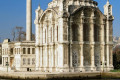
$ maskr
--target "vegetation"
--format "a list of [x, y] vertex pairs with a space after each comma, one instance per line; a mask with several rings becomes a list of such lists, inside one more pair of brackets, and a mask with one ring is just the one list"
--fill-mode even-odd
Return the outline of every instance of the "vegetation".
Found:
[[113, 50], [113, 64], [115, 71], [118, 70], [120, 70], [120, 45], [116, 46]]
[[[26, 33], [27, 32], [23, 31], [23, 27], [14, 27], [11, 32], [12, 37], [12, 41], [25, 41], [26, 39]], [[35, 38], [35, 35], [33, 33], [32, 35], [32, 39], [34, 42]]]
[[118, 69], [114, 70], [109, 71], [111, 72], [120, 72], [120, 69], [116, 70]]

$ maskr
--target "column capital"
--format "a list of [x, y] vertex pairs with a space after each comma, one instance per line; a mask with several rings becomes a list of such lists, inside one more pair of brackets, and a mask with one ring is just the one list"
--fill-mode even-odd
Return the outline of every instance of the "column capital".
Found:
[[83, 24], [84, 22], [85, 17], [83, 16], [84, 17], [80, 17], [80, 24]]
[[101, 25], [105, 25], [106, 21], [107, 20], [103, 19], [101, 21]]
[[39, 24], [39, 20], [35, 19], [34, 22], [34, 24]]
[[90, 20], [90, 24], [95, 24], [95, 21], [96, 17], [91, 17]]

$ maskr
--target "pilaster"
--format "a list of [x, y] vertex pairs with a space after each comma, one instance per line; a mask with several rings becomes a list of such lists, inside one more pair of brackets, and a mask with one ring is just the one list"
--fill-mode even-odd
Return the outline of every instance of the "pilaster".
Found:
[[[100, 62], [102, 62], [100, 64], [101, 65], [101, 70], [104, 70], [104, 67], [105, 67], [105, 47], [104, 46], [105, 46], [105, 39], [104, 39], [105, 35], [104, 35], [104, 31], [105, 31], [104, 28], [105, 27], [105, 21], [103, 20], [101, 21], [101, 26], [100, 26], [100, 57], [102, 57], [100, 58]], [[102, 63], [102, 64], [101, 64]]]
[[107, 23], [106, 30], [106, 56], [107, 60], [106, 58], [107, 62], [107, 68], [109, 68], [109, 52], [110, 54], [109, 49], [109, 21], [107, 19], [106, 25]]
[[36, 70], [39, 70], [39, 47], [36, 47]]
[[92, 71], [96, 70], [95, 66], [95, 62], [94, 49], [94, 43], [95, 45], [94, 38], [94, 21], [95, 19], [94, 14], [94, 10], [93, 10], [91, 15], [90, 24], [90, 34], [89, 38], [90, 44], [90, 48], [91, 62], [91, 71]]
[[80, 66], [79, 64], [80, 71], [84, 71], [84, 63], [83, 65], [84, 61], [83, 50], [83, 42], [84, 44], [83, 39], [83, 35], [84, 37], [83, 32], [84, 20], [84, 12], [82, 12], [80, 19], [80, 27], [79, 25], [80, 31], [79, 30], [80, 38], [80, 50], [79, 48], [80, 56]]
[[71, 46], [72, 42], [72, 28], [73, 20], [73, 16], [71, 16], [70, 19], [70, 23], [69, 36], [69, 56], [70, 54], [69, 61], [70, 61], [69, 64], [70, 68], [70, 72], [73, 72], [72, 68], [73, 70], [72, 57], [72, 44]]

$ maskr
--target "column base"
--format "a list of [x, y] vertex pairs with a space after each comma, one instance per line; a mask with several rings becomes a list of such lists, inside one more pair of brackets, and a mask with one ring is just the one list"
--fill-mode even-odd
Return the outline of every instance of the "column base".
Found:
[[74, 72], [74, 67], [70, 67], [69, 70], [69, 72]]
[[61, 68], [57, 68], [58, 71], [61, 72], [69, 72], [69, 67], [65, 67]]
[[114, 70], [114, 68], [110, 66], [111, 67], [106, 67], [106, 71]]
[[45, 67], [44, 70], [44, 72], [49, 72], [49, 67]]
[[91, 72], [92, 72], [96, 71], [96, 67], [94, 66], [89, 67], [91, 68]]
[[40, 67], [39, 70], [40, 72], [44, 72], [44, 68], [42, 67]]
[[95, 72], [96, 71], [96, 67], [94, 66], [87, 66], [84, 68], [86, 69], [84, 70], [89, 72], [90, 71], [91, 72]]
[[56, 72], [56, 68], [54, 67], [49, 67], [49, 72]]
[[37, 67], [36, 66], [35, 71], [39, 71], [39, 67]]
[[85, 68], [82, 66], [83, 67], [80, 66], [76, 68], [74, 72], [85, 72]]

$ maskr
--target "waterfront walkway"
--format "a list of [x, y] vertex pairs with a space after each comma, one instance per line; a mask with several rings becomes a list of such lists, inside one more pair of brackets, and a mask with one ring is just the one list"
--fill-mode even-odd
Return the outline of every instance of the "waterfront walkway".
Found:
[[67, 80], [69, 78], [98, 78], [96, 79], [103, 78], [112, 78], [116, 79], [114, 78], [120, 79], [120, 73], [113, 73], [109, 72], [107, 73], [93, 72], [86, 72], [82, 73], [84, 72], [78, 73], [49, 73], [43, 72], [45, 73], [41, 72], [7, 72], [3, 71], [5, 72], [1, 71], [0, 72], [0, 76], [1, 78], [16, 79], [21, 79], [19, 80], [24, 79], [28, 79], [28, 80], [32, 79], [37, 80], [37, 79], [42, 80], [51, 79], [55, 78], [53, 79], [57, 78], [55, 79], [59, 78], [57, 79], [62, 78], [67, 78], [64, 80]]

